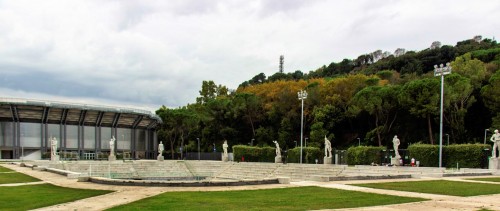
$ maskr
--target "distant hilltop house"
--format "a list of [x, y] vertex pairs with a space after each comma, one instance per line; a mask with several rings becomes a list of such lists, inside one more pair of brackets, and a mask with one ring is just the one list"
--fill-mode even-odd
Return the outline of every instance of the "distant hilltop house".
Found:
[[474, 36], [473, 40], [478, 43], [480, 43], [482, 40], [482, 36], [481, 35], [478, 35]]
[[406, 52], [407, 51], [403, 48], [397, 48], [394, 53], [394, 56], [397, 57], [404, 55]]
[[[431, 44], [430, 49], [434, 49], [442, 47], [441, 46], [441, 42], [437, 41], [435, 41]], [[473, 37], [472, 40], [478, 43], [481, 43], [482, 39], [482, 36], [481, 35], [477, 35]]]
[[436, 41], [432, 42], [432, 43], [430, 47], [430, 49], [436, 49], [441, 47], [441, 42], [439, 41]]

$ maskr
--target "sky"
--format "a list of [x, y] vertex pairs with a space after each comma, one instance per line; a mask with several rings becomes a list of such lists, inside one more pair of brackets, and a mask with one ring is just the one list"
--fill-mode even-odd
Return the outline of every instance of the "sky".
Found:
[[238, 85], [260, 73], [270, 76], [278, 71], [280, 55], [284, 55], [284, 72], [293, 72], [297, 70], [308, 72], [345, 58], [354, 59], [360, 55], [379, 50], [393, 52], [398, 48], [409, 50], [422, 50], [428, 48], [433, 41], [439, 41], [444, 45], [454, 45], [459, 41], [470, 39], [477, 35], [492, 39], [500, 36], [500, 0], [422, 0], [418, 1], [402, 0], [255, 0], [170, 0], [166, 1], [96, 0], [49, 0], [39, 1], [17, 0], [0, 0], [0, 98], [22, 98], [141, 108], [153, 111], [164, 105], [172, 108], [194, 103], [204, 80], [212, 80], [231, 89], [237, 89]]

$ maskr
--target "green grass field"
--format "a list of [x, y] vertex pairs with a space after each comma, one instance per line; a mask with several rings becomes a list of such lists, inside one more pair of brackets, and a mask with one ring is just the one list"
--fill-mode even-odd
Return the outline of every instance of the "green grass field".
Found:
[[493, 177], [489, 178], [471, 178], [467, 180], [483, 181], [494, 182], [499, 182], [500, 184], [500, 177]]
[[9, 172], [13, 171], [13, 170], [0, 166], [0, 172]]
[[110, 209], [111, 210], [301, 210], [324, 209], [349, 208], [393, 204], [415, 202], [426, 200], [419, 198], [397, 197], [385, 195], [335, 189], [316, 187], [295, 187], [293, 188], [287, 188], [256, 190], [234, 191], [198, 192], [169, 192]]
[[13, 171], [9, 170], [11, 171], [6, 171], [0, 172], [0, 184], [20, 183], [29, 182], [33, 182], [40, 181], [39, 179], [20, 173]]
[[400, 182], [379, 183], [361, 184], [356, 184], [356, 186], [384, 189], [403, 191], [437, 194], [445, 195], [460, 196], [472, 196], [492, 194], [496, 194], [500, 193], [500, 185], [492, 184], [473, 183], [467, 182], [463, 182], [440, 180], [433, 180], [431, 181]]
[[26, 210], [44, 207], [90, 197], [105, 194], [112, 191], [100, 190], [91, 190], [67, 188], [56, 186], [49, 184], [42, 184], [40, 185], [27, 185], [12, 187], [0, 187], [0, 210]]

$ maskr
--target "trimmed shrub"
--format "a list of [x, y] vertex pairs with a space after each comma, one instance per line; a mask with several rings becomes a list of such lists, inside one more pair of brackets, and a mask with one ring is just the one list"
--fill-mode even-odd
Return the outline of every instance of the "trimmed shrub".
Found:
[[244, 161], [253, 162], [274, 162], [275, 152], [275, 148], [269, 147], [260, 147], [241, 145], [235, 145], [231, 148], [233, 148], [233, 153], [235, 162], [236, 161], [242, 161], [242, 157], [244, 157]]
[[[303, 163], [307, 163], [314, 164], [316, 163], [316, 159], [318, 159], [318, 162], [322, 162], [323, 153], [320, 148], [316, 147], [303, 147]], [[292, 163], [300, 163], [300, 147], [298, 147], [288, 150], [287, 161], [287, 162]]]
[[408, 150], [411, 158], [415, 158], [416, 160], [420, 162], [419, 166], [432, 167], [438, 167], [439, 165], [439, 145], [421, 144], [413, 144], [408, 147]]
[[[443, 166], [448, 167], [456, 167], [457, 162], [459, 165], [459, 167], [466, 168], [482, 168], [485, 164], [484, 162], [488, 155], [485, 154], [485, 149], [488, 149], [489, 153], [491, 150], [491, 146], [483, 144], [461, 144], [455, 145], [443, 146]], [[414, 158], [418, 161], [420, 161], [420, 166], [433, 167], [439, 167], [439, 145], [421, 144], [413, 144], [408, 149], [410, 156]]]
[[449, 167], [456, 167], [457, 163], [459, 164], [459, 168], [481, 168], [484, 162], [488, 155], [486, 155], [484, 149], [490, 149], [486, 152], [491, 152], [491, 146], [484, 144], [461, 144], [457, 145], [451, 145], [443, 147], [443, 158], [444, 166]]
[[357, 147], [352, 147], [348, 148], [347, 153], [347, 164], [350, 165], [369, 165], [372, 163], [379, 163], [381, 158], [383, 147], [363, 146], [355, 146]]

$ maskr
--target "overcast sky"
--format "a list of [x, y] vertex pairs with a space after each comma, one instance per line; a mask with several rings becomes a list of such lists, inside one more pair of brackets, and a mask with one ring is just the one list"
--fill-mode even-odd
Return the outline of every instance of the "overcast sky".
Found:
[[0, 0], [0, 97], [14, 97], [69, 101], [82, 103], [157, 108], [162, 105], [176, 107], [195, 102], [203, 80], [210, 80], [234, 89], [243, 82], [262, 72], [269, 76], [278, 71], [279, 55], [285, 55], [284, 72], [299, 70], [306, 72], [345, 58], [353, 58], [379, 49], [392, 52], [399, 47], [409, 50], [421, 50], [429, 47], [433, 41], [441, 41], [443, 45], [455, 45], [457, 41], [469, 39], [476, 35], [491, 39], [500, 35], [500, 0], [461, 0], [439, 1], [435, 0], [403, 1], [351, 0], [347, 1], [281, 0], [256, 1], [246, 0], [169, 0], [165, 1], [87, 0], [73, 1], [69, 0], [51, 1]]

